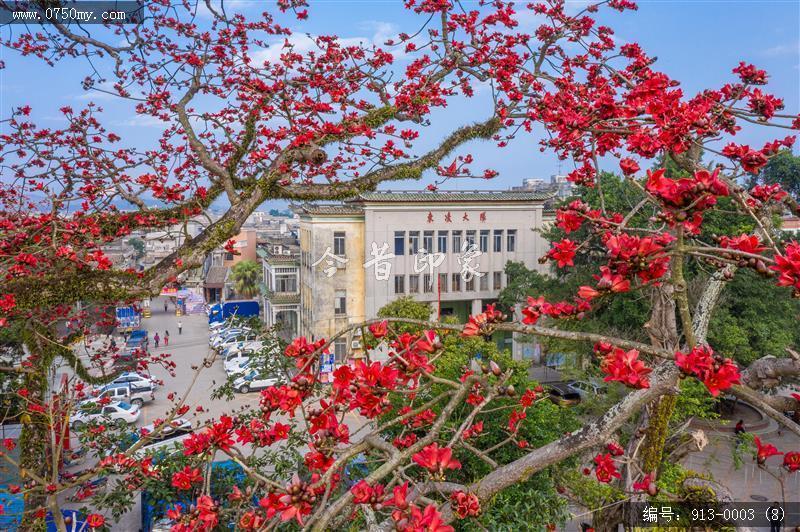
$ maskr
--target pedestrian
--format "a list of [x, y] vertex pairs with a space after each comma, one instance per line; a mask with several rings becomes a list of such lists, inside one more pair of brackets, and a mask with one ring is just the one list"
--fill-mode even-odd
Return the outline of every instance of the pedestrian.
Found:
[[158, 333], [155, 333], [154, 338], [154, 344], [156, 349], [158, 349], [160, 340], [160, 337]]
[[164, 343], [165, 347], [169, 345], [169, 330], [165, 331], [164, 339]]
[[177, 323], [177, 324], [179, 335], [181, 335], [182, 331], [182, 321], [179, 320]]
[[783, 516], [783, 510], [780, 504], [776, 500], [769, 508], [767, 512], [767, 516], [770, 523], [770, 532], [781, 532], [782, 528]]
[[735, 426], [734, 433], [738, 436], [746, 432], [743, 421], [744, 420], [740, 419]]
[[164, 306], [164, 310], [166, 314], [168, 311], [168, 303], [165, 299]]

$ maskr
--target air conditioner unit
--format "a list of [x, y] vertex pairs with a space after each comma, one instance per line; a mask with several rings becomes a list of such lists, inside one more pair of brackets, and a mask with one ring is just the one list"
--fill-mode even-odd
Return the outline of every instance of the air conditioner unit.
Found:
[[361, 349], [362, 345], [360, 340], [353, 340], [351, 343], [351, 349]]

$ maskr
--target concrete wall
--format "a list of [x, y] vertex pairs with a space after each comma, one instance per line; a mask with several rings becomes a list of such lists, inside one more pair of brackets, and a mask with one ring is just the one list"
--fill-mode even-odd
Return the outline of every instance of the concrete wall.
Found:
[[[301, 312], [300, 333], [313, 339], [327, 338], [345, 328], [348, 324], [362, 322], [365, 318], [364, 301], [364, 220], [357, 216], [323, 216], [319, 217], [303, 216], [300, 223], [300, 238], [302, 254], [300, 271], [301, 295]], [[328, 249], [333, 253], [334, 232], [345, 232], [345, 256], [347, 263], [337, 269], [331, 277], [327, 277], [325, 270], [328, 266], [325, 260], [315, 266], [311, 265], [322, 259]], [[346, 292], [346, 313], [343, 317], [334, 314], [334, 300], [336, 292], [341, 290]]]
[[[538, 258], [547, 252], [546, 240], [532, 229], [541, 229], [543, 205], [538, 202], [489, 202], [478, 205], [468, 203], [392, 204], [364, 204], [365, 220], [364, 251], [366, 260], [371, 260], [372, 242], [389, 244], [388, 252], [394, 253], [395, 231], [406, 231], [405, 254], [392, 259], [391, 275], [388, 281], [378, 281], [372, 268], [365, 271], [365, 310], [367, 317], [373, 317], [381, 307], [400, 296], [394, 292], [394, 274], [405, 275], [406, 295], [412, 295], [416, 300], [434, 302], [438, 299], [435, 284], [432, 292], [426, 294], [421, 286], [424, 272], [420, 272], [420, 292], [409, 294], [409, 275], [417, 275], [414, 269], [414, 256], [410, 254], [408, 239], [409, 231], [418, 231], [420, 235], [420, 247], [424, 246], [422, 238], [425, 231], [434, 231], [433, 245], [436, 251], [438, 231], [449, 231], [446, 260], [433, 272], [448, 274], [448, 291], [441, 294], [442, 301], [469, 301], [480, 308], [479, 301], [496, 299], [499, 292], [493, 285], [493, 272], [503, 272], [507, 261], [523, 262], [528, 268], [545, 272], [547, 267], [538, 264]], [[454, 251], [452, 233], [455, 229], [462, 231], [462, 240], [466, 238], [466, 230], [476, 230], [475, 245], [479, 245], [480, 230], [489, 230], [488, 251], [473, 259], [472, 264], [488, 276], [488, 288], [480, 291], [480, 281], [476, 277], [474, 290], [466, 292], [463, 280], [460, 292], [452, 292], [452, 274], [462, 272], [458, 260], [460, 250]], [[504, 230], [502, 252], [493, 252], [494, 229]], [[515, 252], [508, 252], [506, 236], [509, 229], [516, 230]], [[506, 285], [505, 274], [502, 274], [502, 287]], [[450, 222], [445, 221], [449, 212]]]

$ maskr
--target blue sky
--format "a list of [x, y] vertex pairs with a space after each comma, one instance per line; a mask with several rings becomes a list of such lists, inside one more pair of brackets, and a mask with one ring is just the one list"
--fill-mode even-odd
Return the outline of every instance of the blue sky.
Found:
[[[639, 2], [639, 11], [622, 14], [604, 9], [599, 21], [614, 28], [620, 42], [639, 42], [647, 53], [658, 58], [657, 67], [681, 82], [686, 95], [734, 80], [731, 70], [742, 59], [767, 70], [771, 76], [769, 90], [784, 99], [787, 113], [800, 112], [800, 3], [796, 0], [777, 1], [693, 0], [651, 0]], [[24, 104], [33, 105], [33, 118], [50, 127], [59, 127], [58, 108], [64, 105], [80, 108], [93, 98], [105, 108], [105, 121], [125, 138], [140, 146], [154, 142], [161, 128], [150, 120], [131, 114], [129, 106], [109, 99], [85, 94], [80, 85], [86, 66], [75, 61], [65, 61], [52, 69], [30, 58], [21, 58], [0, 48], [0, 57], [8, 67], [0, 72], [0, 114], [7, 119], [12, 108]], [[380, 43], [402, 31], [413, 33], [419, 25], [420, 18], [405, 11], [400, 0], [311, 0], [310, 20], [300, 22], [289, 16], [278, 19], [298, 33], [336, 34], [342, 37]], [[493, 180], [453, 181], [443, 188], [507, 188], [528, 177], [544, 177], [571, 169], [570, 163], [557, 161], [552, 155], [539, 152], [536, 136], [522, 136], [506, 149], [498, 150], [490, 143], [475, 143], [463, 149], [477, 157], [472, 169], [493, 168], [501, 173]], [[433, 144], [453, 127], [485, 118], [486, 107], [478, 96], [475, 101], [455, 103], [450, 109], [434, 113], [432, 126], [424, 132], [420, 148]], [[737, 140], [759, 145], [775, 136], [783, 136], [786, 132], [767, 128], [744, 130]], [[254, 16], [265, 9], [273, 10], [275, 3], [237, 0], [226, 5]], [[392, 188], [421, 188], [431, 181], [429, 177], [422, 183], [394, 183]], [[524, 19], [533, 30], [536, 21]]]

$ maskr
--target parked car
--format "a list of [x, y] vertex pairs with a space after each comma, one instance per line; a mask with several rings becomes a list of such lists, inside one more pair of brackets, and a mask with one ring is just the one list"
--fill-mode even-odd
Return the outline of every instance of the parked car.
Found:
[[580, 395], [582, 400], [588, 399], [604, 393], [606, 392], [606, 387], [601, 384], [588, 381], [573, 380], [566, 382], [568, 386], [576, 391]]
[[550, 400], [554, 403], [561, 406], [569, 406], [579, 404], [581, 401], [581, 397], [580, 393], [565, 383], [554, 383], [550, 385], [549, 396]]
[[154, 391], [158, 388], [158, 381], [147, 375], [136, 372], [126, 372], [121, 374], [109, 384], [128, 384], [135, 388], [141, 388], [150, 385]]
[[230, 377], [231, 376], [242, 374], [248, 370], [250, 365], [251, 359], [247, 358], [235, 363], [225, 367], [226, 374]]
[[237, 367], [246, 360], [248, 361], [253, 354], [253, 351], [248, 351], [236, 350], [229, 353], [224, 359], [223, 365], [226, 373], [231, 369]]
[[237, 338], [241, 335], [245, 334], [250, 331], [239, 328], [232, 328], [234, 329], [229, 329], [222, 332], [218, 335], [211, 338], [210, 343], [211, 347], [216, 349], [221, 344], [225, 342], [230, 339]]
[[118, 384], [109, 384], [101, 387], [95, 390], [97, 399], [108, 398], [114, 401], [124, 401], [140, 407], [146, 402], [154, 401], [154, 392], [151, 384], [145, 383], [139, 387], [135, 387], [130, 384], [122, 383]]
[[219, 351], [232, 347], [242, 347], [246, 344], [250, 344], [255, 342], [257, 338], [256, 334], [252, 332], [243, 332], [238, 335], [233, 335], [216, 344], [215, 348]]
[[106, 405], [102, 405], [98, 402], [94, 401], [85, 401], [77, 406], [76, 410], [72, 417], [71, 424], [73, 428], [78, 428], [95, 420], [106, 419], [119, 424], [130, 424], [134, 423], [139, 419], [141, 412], [139, 407], [126, 402], [113, 402]]
[[261, 390], [278, 383], [279, 379], [275, 377], [267, 376], [259, 376], [255, 370], [251, 370], [250, 372], [237, 378], [233, 383], [233, 388], [240, 393], [246, 393], [253, 391]]
[[[158, 450], [168, 451], [176, 444], [178, 444], [188, 437], [193, 431], [191, 421], [184, 418], [176, 418], [157, 432], [154, 424], [144, 425], [138, 432], [140, 438], [146, 438], [147, 442], [134, 453], [137, 457], [141, 457], [145, 455], [151, 455]], [[155, 434], [150, 436], [147, 434]]]

